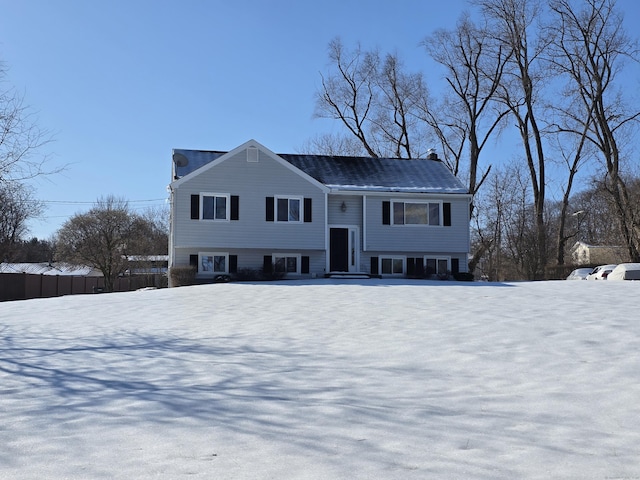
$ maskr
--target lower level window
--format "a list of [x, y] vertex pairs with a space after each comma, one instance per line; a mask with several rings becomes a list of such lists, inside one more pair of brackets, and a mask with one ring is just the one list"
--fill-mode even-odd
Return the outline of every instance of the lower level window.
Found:
[[380, 270], [382, 274], [391, 275], [402, 275], [404, 272], [404, 258], [400, 257], [380, 257], [381, 266]]
[[300, 255], [280, 254], [277, 255], [273, 255], [273, 261], [275, 272], [283, 273], [300, 274], [300, 267], [301, 263], [300, 259]]
[[224, 253], [199, 253], [198, 273], [206, 275], [211, 275], [224, 273], [228, 273], [228, 254]]
[[439, 258], [425, 257], [426, 273], [429, 274], [437, 274], [439, 275], [448, 273], [450, 270], [449, 262], [449, 258]]

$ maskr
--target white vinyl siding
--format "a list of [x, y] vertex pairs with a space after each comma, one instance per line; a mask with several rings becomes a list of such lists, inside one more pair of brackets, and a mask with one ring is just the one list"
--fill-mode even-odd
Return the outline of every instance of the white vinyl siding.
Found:
[[[431, 227], [409, 227], [383, 224], [383, 202], [389, 200], [383, 196], [371, 195], [366, 197], [365, 218], [364, 250], [370, 252], [404, 252], [410, 257], [409, 253], [440, 252], [450, 254], [460, 253], [465, 255], [469, 250], [469, 201], [467, 197], [448, 196], [446, 200], [436, 198], [425, 200], [427, 204], [436, 203], [442, 205], [445, 201], [451, 203], [451, 226]], [[407, 199], [393, 199], [392, 203], [404, 201], [415, 204], [415, 200], [407, 198]], [[440, 209], [440, 223], [442, 223], [442, 209]], [[391, 207], [390, 216], [393, 216], [393, 207]]]
[[[180, 184], [174, 191], [175, 238], [173, 244], [175, 248], [208, 248], [212, 251], [246, 248], [295, 251], [301, 249], [320, 250], [325, 248], [325, 194], [320, 188], [279, 163], [260, 150], [258, 162], [247, 162], [247, 152], [243, 151], [236, 155]], [[199, 221], [190, 219], [190, 195], [204, 192], [229, 192], [239, 197], [239, 221]], [[290, 228], [283, 228], [282, 222], [265, 222], [265, 200], [267, 196], [300, 200], [300, 222], [295, 224], [295, 236]], [[312, 200], [312, 222], [303, 222], [303, 206], [305, 197]]]

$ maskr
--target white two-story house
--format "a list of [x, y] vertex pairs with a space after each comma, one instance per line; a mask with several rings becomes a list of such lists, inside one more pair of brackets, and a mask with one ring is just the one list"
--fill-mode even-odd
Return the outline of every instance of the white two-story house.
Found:
[[171, 218], [169, 256], [169, 267], [195, 265], [199, 280], [212, 279], [220, 275], [232, 276], [240, 269], [274, 269], [290, 278], [326, 276], [332, 273], [365, 274], [387, 276], [426, 276], [467, 271], [467, 259], [470, 247], [469, 216], [471, 197], [465, 187], [433, 153], [426, 159], [396, 159], [286, 154], [277, 154], [252, 139], [229, 152], [177, 149], [173, 151], [171, 193]]

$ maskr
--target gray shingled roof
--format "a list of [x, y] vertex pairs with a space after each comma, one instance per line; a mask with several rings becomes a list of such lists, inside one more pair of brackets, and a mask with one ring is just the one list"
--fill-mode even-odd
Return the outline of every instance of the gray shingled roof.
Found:
[[[462, 184], [440, 160], [422, 159], [402, 159], [332, 156], [292, 154], [278, 154], [278, 156], [328, 187], [336, 190], [359, 191], [376, 191], [434, 193], [468, 193], [468, 189]], [[188, 164], [182, 167], [176, 166], [176, 176], [181, 177], [190, 173], [227, 153], [216, 151], [182, 150], [173, 150], [188, 159]]]

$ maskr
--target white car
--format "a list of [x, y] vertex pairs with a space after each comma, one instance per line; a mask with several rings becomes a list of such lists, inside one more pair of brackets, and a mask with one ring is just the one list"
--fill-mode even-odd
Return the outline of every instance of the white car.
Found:
[[590, 273], [591, 273], [593, 269], [589, 268], [579, 268], [574, 270], [573, 270], [566, 279], [567, 280], [585, 280]]
[[609, 264], [607, 265], [603, 265], [595, 267], [592, 271], [586, 278], [588, 280], [606, 280], [608, 276], [613, 270], [617, 265], [615, 264]]
[[640, 280], [640, 263], [624, 263], [617, 265], [607, 277], [607, 280]]

